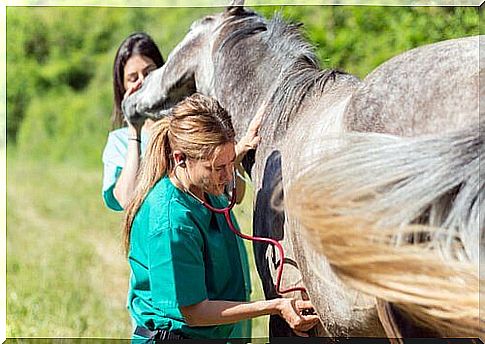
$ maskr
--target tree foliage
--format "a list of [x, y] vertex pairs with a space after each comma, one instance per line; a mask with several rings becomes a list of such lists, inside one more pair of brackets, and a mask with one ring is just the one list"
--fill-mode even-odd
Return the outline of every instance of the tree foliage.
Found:
[[[109, 119], [112, 106], [112, 87], [111, 72], [114, 55], [119, 43], [132, 31], [147, 31], [159, 45], [165, 58], [186, 33], [192, 21], [210, 13], [219, 12], [219, 8], [126, 8], [104, 7], [7, 7], [7, 141], [9, 145], [17, 145], [19, 153], [58, 160], [76, 160], [85, 165], [100, 165], [101, 154], [110, 126]], [[394, 55], [417, 46], [446, 39], [478, 34], [478, 12], [477, 8], [453, 7], [388, 7], [366, 6], [266, 6], [253, 9], [269, 18], [279, 11], [288, 21], [304, 23], [303, 30], [309, 41], [314, 45], [322, 66], [336, 68], [355, 74], [362, 78], [380, 64]]]

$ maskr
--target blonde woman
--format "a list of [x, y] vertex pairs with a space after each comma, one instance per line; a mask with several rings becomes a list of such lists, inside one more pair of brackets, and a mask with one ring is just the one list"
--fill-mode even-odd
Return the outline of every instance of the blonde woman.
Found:
[[247, 264], [243, 243], [230, 230], [223, 215], [211, 213], [193, 195], [218, 208], [228, 206], [223, 187], [233, 179], [234, 163], [245, 154], [247, 148], [235, 145], [235, 134], [229, 114], [213, 99], [196, 93], [175, 106], [170, 117], [165, 118], [154, 124], [134, 198], [127, 209], [124, 230], [125, 246], [132, 273], [128, 301], [128, 308], [137, 325], [133, 338], [142, 341], [158, 339], [247, 337], [242, 331], [241, 321], [263, 315], [274, 314], [282, 316], [296, 332], [302, 336], [319, 321], [316, 315], [303, 315], [302, 310], [313, 307], [309, 301], [283, 299], [249, 302], [249, 275], [245, 268]]

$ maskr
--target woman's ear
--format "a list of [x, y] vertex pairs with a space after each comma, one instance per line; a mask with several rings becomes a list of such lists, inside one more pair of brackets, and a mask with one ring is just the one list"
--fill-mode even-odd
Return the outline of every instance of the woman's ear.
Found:
[[182, 151], [178, 150], [174, 150], [172, 154], [172, 156], [176, 166], [179, 166], [183, 168], [186, 168], [186, 156]]

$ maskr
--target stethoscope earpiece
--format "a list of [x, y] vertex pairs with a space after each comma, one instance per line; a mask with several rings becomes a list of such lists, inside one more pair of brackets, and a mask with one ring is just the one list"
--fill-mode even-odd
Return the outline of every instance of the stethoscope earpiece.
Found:
[[175, 168], [179, 167], [186, 168], [186, 161], [184, 160], [180, 160], [177, 164], [176, 162]]

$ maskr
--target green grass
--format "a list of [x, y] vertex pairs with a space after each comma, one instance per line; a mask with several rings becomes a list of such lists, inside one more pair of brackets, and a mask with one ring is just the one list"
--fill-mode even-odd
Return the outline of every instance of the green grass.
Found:
[[[128, 265], [121, 249], [120, 232], [121, 214], [107, 210], [101, 200], [101, 169], [85, 170], [72, 165], [23, 159], [16, 156], [14, 151], [9, 150], [7, 160], [7, 337], [84, 337], [129, 338], [131, 334], [131, 322], [125, 306], [129, 272]], [[247, 197], [245, 201], [236, 211], [241, 227], [246, 231], [250, 230], [252, 197]], [[251, 244], [247, 245], [252, 266], [253, 299], [262, 299], [262, 294], [254, 263]], [[267, 316], [253, 321], [253, 337], [267, 337]]]

